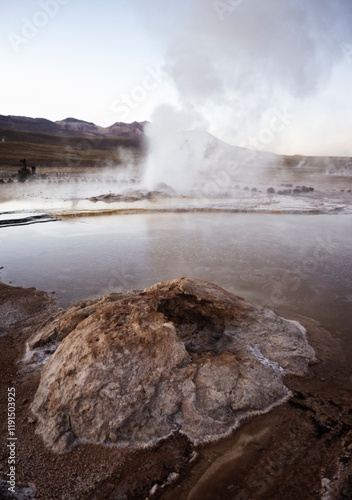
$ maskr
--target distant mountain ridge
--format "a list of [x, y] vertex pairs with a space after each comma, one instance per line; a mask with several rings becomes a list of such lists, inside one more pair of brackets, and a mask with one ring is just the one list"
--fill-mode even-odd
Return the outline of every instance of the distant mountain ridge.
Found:
[[77, 137], [109, 137], [114, 138], [118, 137], [131, 138], [141, 137], [144, 133], [144, 128], [148, 121], [128, 123], [118, 122], [108, 127], [101, 127], [93, 123], [69, 117], [63, 120], [54, 122], [43, 118], [32, 118], [23, 116], [19, 116], [7, 115], [9, 116], [0, 115], [0, 129], [19, 130], [23, 131], [62, 136]]

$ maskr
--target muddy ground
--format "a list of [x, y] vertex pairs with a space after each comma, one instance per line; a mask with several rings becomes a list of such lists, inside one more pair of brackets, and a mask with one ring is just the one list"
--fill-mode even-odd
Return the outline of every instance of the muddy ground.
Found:
[[[54, 314], [56, 307], [52, 299], [34, 289], [15, 288], [0, 283], [1, 318], [7, 318], [0, 340], [1, 388], [1, 429], [2, 443], [0, 473], [3, 481], [0, 491], [1, 498], [72, 499], [141, 499], [148, 498], [204, 500], [225, 499], [251, 500], [260, 499], [352, 499], [352, 372], [343, 364], [343, 353], [327, 331], [310, 319], [290, 315], [288, 311], [281, 311], [286, 318], [299, 320], [307, 329], [309, 341], [315, 348], [319, 362], [311, 367], [306, 378], [289, 377], [285, 380], [293, 395], [289, 401], [266, 414], [254, 417], [246, 422], [229, 437], [218, 442], [195, 448], [183, 435], [175, 435], [151, 448], [136, 452], [121, 448], [92, 445], [79, 445], [70, 453], [59, 455], [49, 451], [35, 431], [36, 425], [29, 408], [39, 382], [39, 372], [24, 373], [18, 363], [25, 353], [25, 341], [46, 316]], [[9, 471], [7, 441], [7, 387], [15, 387], [16, 394], [16, 496], [7, 491], [6, 475]]]

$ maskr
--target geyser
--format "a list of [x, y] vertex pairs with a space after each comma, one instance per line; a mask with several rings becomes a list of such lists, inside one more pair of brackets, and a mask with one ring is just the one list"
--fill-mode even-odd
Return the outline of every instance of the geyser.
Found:
[[[275, 114], [292, 115], [289, 111], [298, 103], [315, 95], [328, 81], [336, 64], [344, 58], [341, 44], [350, 38], [350, 27], [352, 23], [352, 9], [347, 1], [312, 0], [308, 3], [301, 0], [276, 1], [248, 0], [241, 2], [207, 2], [195, 0], [180, 5], [178, 15], [183, 21], [168, 23], [169, 6], [160, 0], [148, 2], [148, 12], [159, 12], [158, 18], [148, 18], [149, 24], [166, 48], [164, 70], [178, 93], [178, 102], [174, 107], [162, 106], [155, 111], [148, 133], [150, 141], [150, 153], [145, 170], [144, 181], [151, 190], [161, 181], [181, 191], [187, 190], [202, 182], [202, 177], [223, 168], [222, 161], [214, 154], [209, 154], [207, 140], [198, 135], [183, 135], [183, 131], [206, 130], [229, 143], [265, 151], [273, 151], [280, 143], [285, 127], [268, 134], [262, 133]], [[286, 128], [292, 126], [289, 120]]]

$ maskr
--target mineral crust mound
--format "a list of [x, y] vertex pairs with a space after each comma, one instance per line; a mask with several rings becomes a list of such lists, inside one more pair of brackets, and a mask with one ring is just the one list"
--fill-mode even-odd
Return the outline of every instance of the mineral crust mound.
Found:
[[180, 278], [170, 281], [159, 283], [142, 291], [132, 291], [125, 294], [110, 294], [98, 299], [79, 303], [66, 311], [61, 312], [31, 339], [28, 346], [32, 352], [43, 349], [53, 353], [46, 362], [42, 371], [40, 383], [31, 407], [39, 422], [38, 428], [47, 446], [57, 452], [67, 451], [78, 442], [127, 446], [135, 448], [151, 445], [175, 432], [185, 433], [194, 444], [217, 439], [231, 432], [244, 417], [267, 411], [290, 396], [284, 384], [284, 374], [303, 375], [315, 357], [314, 351], [307, 341], [304, 328], [298, 323], [281, 318], [270, 310], [256, 307], [233, 295], [216, 285], [204, 281]]

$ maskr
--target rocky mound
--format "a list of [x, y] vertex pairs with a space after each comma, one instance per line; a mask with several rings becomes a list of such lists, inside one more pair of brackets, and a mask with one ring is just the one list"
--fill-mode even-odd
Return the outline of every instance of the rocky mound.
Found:
[[287, 373], [302, 375], [314, 358], [314, 351], [307, 343], [304, 329], [297, 323], [282, 319], [269, 310], [254, 307], [217, 286], [203, 281], [183, 278], [176, 280], [160, 283], [141, 292], [108, 295], [98, 300], [80, 303], [68, 310], [60, 313], [53, 322], [47, 324], [30, 342], [31, 352], [60, 344], [45, 364], [32, 408], [39, 421], [38, 429], [47, 445], [57, 452], [67, 451], [76, 441], [125, 445], [139, 447], [151, 444], [177, 431], [185, 434], [196, 444], [228, 434], [246, 416], [265, 411], [289, 397], [282, 376]]
[[107, 202], [132, 202], [144, 200], [152, 200], [168, 198], [173, 196], [177, 193], [170, 187], [163, 183], [159, 183], [156, 190], [150, 191], [144, 189], [132, 190], [134, 189], [129, 189], [123, 193], [119, 194], [112, 193], [104, 194], [98, 196], [90, 197], [88, 201], [96, 202], [100, 201]]

